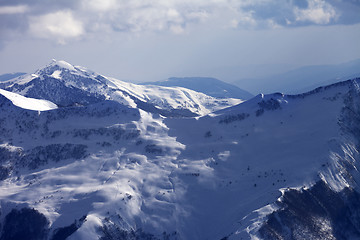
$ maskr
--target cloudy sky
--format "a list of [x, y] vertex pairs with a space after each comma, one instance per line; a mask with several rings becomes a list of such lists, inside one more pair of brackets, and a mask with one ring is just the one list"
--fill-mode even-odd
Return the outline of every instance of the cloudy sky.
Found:
[[0, 0], [0, 74], [19, 71], [32, 72], [50, 62], [52, 58], [64, 60], [76, 65], [84, 66], [105, 75], [135, 82], [161, 80], [171, 76], [212, 76], [228, 81], [244, 78], [257, 77], [306, 65], [325, 64], [336, 64], [360, 58], [360, 0], [59, 0]]

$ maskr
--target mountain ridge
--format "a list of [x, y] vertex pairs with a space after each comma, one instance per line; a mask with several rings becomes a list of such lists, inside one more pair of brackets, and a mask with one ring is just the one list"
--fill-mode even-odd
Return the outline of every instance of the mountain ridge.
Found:
[[218, 99], [183, 88], [174, 88], [155, 86], [146, 87], [121, 81], [113, 78], [109, 78], [88, 70], [82, 67], [74, 66], [64, 61], [54, 61], [43, 68], [38, 70], [33, 74], [29, 74], [0, 83], [0, 88], [21, 94], [28, 97], [41, 98], [51, 101], [60, 106], [68, 106], [76, 104], [85, 104], [98, 102], [107, 99], [111, 99], [122, 103], [129, 106], [135, 106], [165, 115], [182, 116], [196, 116], [206, 114], [216, 109], [222, 108], [242, 102], [241, 100], [233, 99]]
[[0, 75], [0, 82], [2, 81], [6, 81], [20, 76], [23, 75], [27, 74], [22, 72], [17, 72], [15, 73], [8, 73]]
[[185, 77], [181, 78], [177, 77], [172, 77], [164, 81], [146, 82], [141, 84], [148, 85], [154, 85], [174, 87], [176, 86], [191, 89], [196, 91], [201, 92], [213, 97], [222, 98], [237, 98], [247, 100], [253, 96], [252, 94], [236, 86], [219, 80], [215, 78], [205, 77]]
[[[294, 94], [312, 90], [313, 89], [322, 86], [358, 77], [360, 77], [360, 58], [352, 61], [340, 64], [328, 65], [317, 65], [305, 66], [298, 68], [289, 71], [260, 78], [248, 79], [246, 80], [256, 84], [249, 85], [249, 89], [253, 92], [263, 92], [270, 93], [276, 91], [284, 92], [290, 94]], [[243, 80], [231, 82], [235, 85], [240, 87], [244, 84]]]

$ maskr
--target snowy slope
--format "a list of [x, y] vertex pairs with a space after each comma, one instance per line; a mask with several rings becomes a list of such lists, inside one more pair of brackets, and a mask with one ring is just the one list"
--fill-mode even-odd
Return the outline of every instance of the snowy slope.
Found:
[[[331, 155], [332, 147], [341, 143], [342, 137], [337, 123], [344, 103], [343, 94], [348, 91], [350, 85], [346, 84], [313, 94], [294, 96], [288, 96], [280, 94], [260, 95], [244, 103], [232, 108], [221, 111], [212, 117], [208, 116], [198, 119], [187, 119], [185, 123], [171, 118], [165, 122], [171, 128], [170, 135], [177, 136], [177, 140], [188, 146], [179, 157], [192, 161], [196, 159], [203, 162], [197, 181], [184, 178], [188, 185], [188, 191], [183, 204], [192, 209], [192, 218], [187, 220], [184, 227], [186, 234], [185, 239], [218, 239], [231, 235], [231, 239], [247, 239], [250, 225], [254, 218], [252, 212], [277, 200], [281, 194], [279, 190], [289, 187], [298, 188], [304, 186], [310, 186], [321, 178], [317, 177], [320, 172], [325, 172], [334, 164]], [[344, 181], [340, 181], [335, 184], [339, 190], [349, 185]]]
[[168, 116], [193, 116], [204, 115], [216, 110], [240, 103], [243, 100], [235, 99], [217, 99], [188, 89], [153, 86], [145, 86], [128, 83], [112, 78], [108, 78], [93, 72], [82, 67], [74, 66], [64, 61], [59, 61], [53, 60], [50, 64], [38, 70], [33, 74], [29, 74], [7, 81], [0, 83], [0, 88], [23, 95], [27, 97], [40, 98], [51, 101], [60, 106], [86, 105], [90, 103], [95, 103], [105, 100], [114, 100], [131, 107], [138, 107], [144, 110]]
[[177, 86], [186, 88], [191, 89], [198, 92], [201, 92], [207, 95], [219, 98], [236, 98], [240, 99], [247, 100], [253, 97], [252, 94], [236, 86], [219, 80], [214, 78], [198, 77], [191, 77], [179, 78], [173, 77], [164, 81], [150, 82], [142, 83], [145, 85], [153, 85], [173, 87]]
[[7, 90], [0, 89], [0, 94], [2, 95], [11, 101], [14, 105], [24, 109], [39, 111], [43, 111], [55, 109], [57, 108], [56, 104], [46, 100], [37, 99], [29, 98], [22, 96], [18, 94], [6, 91]]
[[[57, 79], [65, 82], [66, 90], [83, 88], [89, 98], [81, 98], [83, 104], [74, 104], [40, 112], [17, 107], [7, 98], [0, 95], [0, 205], [1, 239], [7, 239], [11, 236], [30, 239], [247, 239], [335, 239], [345, 235], [344, 239], [358, 239], [360, 232], [354, 225], [360, 221], [359, 193], [358, 152], [360, 129], [360, 79], [343, 82], [298, 95], [285, 95], [281, 94], [259, 95], [243, 103], [197, 118], [174, 118], [140, 108], [134, 99], [141, 99], [151, 95], [151, 90], [108, 78], [84, 77], [75, 78], [74, 69], [92, 76], [89, 72], [60, 62], [62, 72], [71, 72], [67, 80], [62, 73], [50, 70], [48, 74], [37, 72], [33, 80], [31, 76], [8, 83], [8, 88], [27, 94], [36, 94], [29, 83], [38, 78], [42, 81]], [[161, 96], [169, 96], [169, 91], [188, 91], [183, 89], [155, 87], [156, 92], [167, 91]], [[318, 196], [325, 196], [334, 201], [345, 214], [341, 215], [333, 206]], [[115, 98], [120, 90], [129, 98]], [[194, 98], [204, 96], [193, 93], [193, 102], [200, 101]], [[310, 210], [305, 214], [296, 205]], [[171, 106], [172, 99], [165, 98]]]

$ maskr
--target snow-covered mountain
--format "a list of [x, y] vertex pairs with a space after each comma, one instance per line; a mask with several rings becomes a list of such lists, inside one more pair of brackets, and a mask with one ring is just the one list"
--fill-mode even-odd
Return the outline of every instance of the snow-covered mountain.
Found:
[[27, 97], [46, 99], [60, 106], [67, 107], [65, 106], [84, 105], [100, 102], [106, 100], [114, 100], [131, 107], [137, 107], [141, 109], [155, 113], [159, 113], [165, 116], [197, 116], [206, 114], [241, 102], [239, 99], [217, 99], [188, 89], [180, 88], [173, 88], [154, 86], [145, 86], [128, 83], [116, 79], [103, 76], [79, 66], [74, 66], [64, 61], [59, 61], [53, 60], [50, 64], [45, 67], [38, 70], [33, 74], [28, 74], [0, 83], [0, 88], [23, 95]]
[[0, 75], [0, 82], [2, 81], [6, 81], [20, 76], [23, 75], [27, 74], [26, 73], [18, 72], [14, 73], [9, 73]]
[[164, 81], [150, 82], [142, 83], [145, 85], [154, 85], [172, 87], [176, 86], [194, 90], [194, 91], [201, 92], [205, 94], [213, 97], [222, 98], [237, 98], [247, 100], [253, 97], [252, 94], [236, 86], [219, 80], [214, 78], [202, 77], [187, 77], [181, 78], [173, 77]]
[[[219, 100], [182, 88], [139, 86], [104, 77], [64, 62], [56, 62], [34, 74], [6, 82], [0, 93], [0, 224], [0, 239], [239, 239], [358, 239], [360, 235], [359, 155], [360, 119], [360, 79], [355, 79], [316, 89], [300, 95], [284, 95], [279, 93], [257, 96], [245, 102], [231, 106], [235, 100]], [[191, 112], [196, 118], [184, 114], [170, 115], [180, 105], [182, 112]], [[45, 102], [54, 109], [43, 111], [38, 107]], [[216, 111], [223, 106], [217, 100], [230, 106]], [[167, 110], [165, 115], [153, 109]], [[139, 101], [155, 108], [143, 107]]]

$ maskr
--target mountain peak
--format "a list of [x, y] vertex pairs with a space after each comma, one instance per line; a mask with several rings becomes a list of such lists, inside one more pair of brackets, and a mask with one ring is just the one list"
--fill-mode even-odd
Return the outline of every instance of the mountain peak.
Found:
[[51, 63], [47, 66], [51, 67], [53, 66], [57, 66], [61, 68], [67, 69], [72, 71], [76, 71], [75, 67], [71, 64], [63, 60], [60, 60], [52, 59]]
[[74, 72], [78, 71], [73, 65], [63, 60], [60, 60], [52, 59], [50, 63], [44, 67], [37, 70], [36, 73], [38, 75], [54, 75], [56, 79], [57, 77], [63, 71], [69, 72]]
[[149, 112], [156, 113], [166, 116], [197, 116], [202, 115], [240, 103], [243, 100], [226, 98], [220, 100], [188, 89], [174, 88], [168, 88], [156, 86], [143, 86], [124, 82], [113, 78], [109, 78], [87, 69], [83, 67], [75, 66], [60, 59], [60, 61], [53, 59], [50, 64], [36, 71], [35, 74], [30, 74], [0, 84], [0, 87], [8, 91], [20, 94], [26, 97], [44, 99], [52, 102], [60, 107], [75, 106], [83, 106], [100, 102], [106, 100], [113, 100], [130, 107], [136, 107]]

